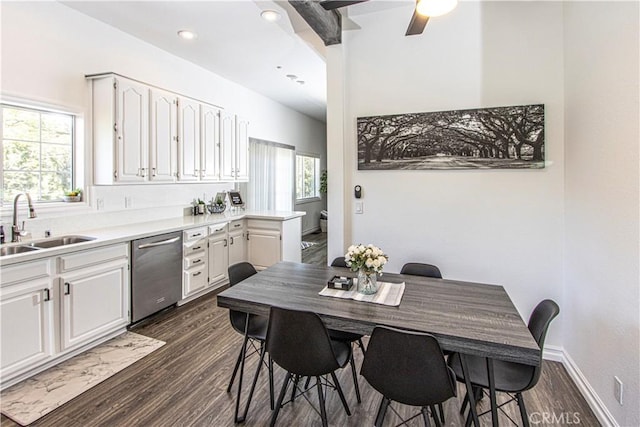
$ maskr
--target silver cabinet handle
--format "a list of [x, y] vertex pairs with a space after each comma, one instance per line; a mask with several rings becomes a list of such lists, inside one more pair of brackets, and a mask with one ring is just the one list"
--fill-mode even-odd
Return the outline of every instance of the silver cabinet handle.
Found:
[[165, 240], [158, 242], [151, 243], [139, 245], [137, 249], [142, 249], [159, 246], [170, 244], [175, 242], [179, 240], [180, 236], [177, 237]]

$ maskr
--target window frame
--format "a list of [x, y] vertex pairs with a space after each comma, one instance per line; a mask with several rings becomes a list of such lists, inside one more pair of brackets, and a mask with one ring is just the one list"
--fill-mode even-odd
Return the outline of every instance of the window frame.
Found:
[[[294, 191], [295, 197], [295, 204], [301, 204], [319, 201], [321, 200], [320, 190], [321, 160], [320, 155], [311, 153], [299, 152], [295, 152], [295, 187]], [[306, 197], [298, 198], [298, 188], [300, 183], [298, 173], [299, 173], [298, 162], [298, 157], [310, 158], [314, 160], [314, 195]]]
[[[72, 139], [72, 188], [81, 188], [83, 192], [82, 202], [68, 203], [61, 200], [44, 201], [40, 200], [34, 200], [38, 214], [45, 213], [66, 212], [70, 210], [86, 210], [90, 209], [89, 198], [88, 177], [92, 171], [87, 166], [87, 156], [91, 150], [85, 149], [85, 114], [83, 108], [18, 97], [2, 94], [0, 98], [0, 105], [28, 110], [34, 110], [40, 112], [69, 115], [73, 117]], [[0, 216], [3, 220], [12, 213], [13, 205], [10, 201], [5, 202], [0, 199]], [[4, 157], [3, 152], [0, 156], [0, 168], [3, 172], [0, 176], [0, 185], [4, 185]], [[0, 137], [2, 133], [0, 129]]]

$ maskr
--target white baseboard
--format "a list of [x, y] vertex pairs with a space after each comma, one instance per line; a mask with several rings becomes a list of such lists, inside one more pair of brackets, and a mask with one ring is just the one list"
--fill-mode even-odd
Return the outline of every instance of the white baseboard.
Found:
[[303, 237], [309, 234], [312, 234], [318, 232], [316, 231], [320, 231], [320, 227], [318, 226], [305, 230], [302, 231], [302, 235]]
[[569, 375], [596, 416], [603, 427], [619, 427], [619, 425], [604, 403], [599, 397], [568, 353], [566, 353], [562, 347], [546, 346], [543, 353], [543, 358], [546, 360], [561, 362], [566, 369]]

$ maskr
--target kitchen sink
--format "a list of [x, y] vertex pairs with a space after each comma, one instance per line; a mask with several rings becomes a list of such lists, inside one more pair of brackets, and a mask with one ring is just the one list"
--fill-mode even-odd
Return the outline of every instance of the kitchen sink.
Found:
[[31, 243], [30, 242], [30, 246], [37, 248], [50, 248], [85, 242], [94, 240], [97, 238], [84, 236], [73, 235], [71, 236], [65, 236], [57, 237]]
[[40, 248], [35, 247], [20, 245], [16, 246], [14, 246], [0, 247], [0, 256], [4, 256], [11, 255], [37, 250]]

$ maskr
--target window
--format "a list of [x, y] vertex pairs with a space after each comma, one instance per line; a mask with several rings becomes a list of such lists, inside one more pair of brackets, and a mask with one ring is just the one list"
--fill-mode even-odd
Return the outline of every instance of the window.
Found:
[[299, 201], [314, 198], [319, 198], [320, 180], [320, 161], [319, 157], [307, 155], [296, 155], [296, 199]]
[[2, 199], [3, 203], [11, 202], [17, 193], [28, 192], [35, 201], [59, 201], [66, 192], [71, 191], [74, 185], [73, 165], [74, 161], [74, 139], [75, 115], [6, 104], [2, 104], [1, 114], [2, 122]]

